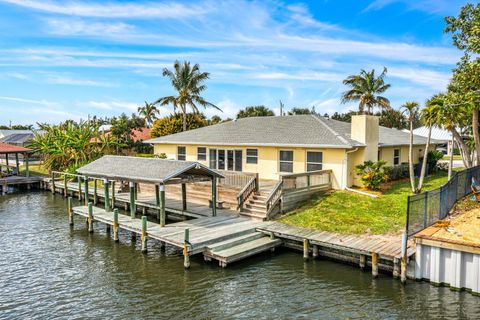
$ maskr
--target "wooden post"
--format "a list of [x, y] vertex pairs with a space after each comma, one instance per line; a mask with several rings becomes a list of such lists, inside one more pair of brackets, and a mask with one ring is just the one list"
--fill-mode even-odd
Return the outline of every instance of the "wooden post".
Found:
[[187, 210], [187, 200], [186, 195], [187, 197], [186, 192], [186, 184], [184, 183], [181, 184], [182, 194], [182, 210], [185, 211]]
[[109, 183], [108, 179], [104, 179], [103, 184], [104, 182], [104, 200], [105, 210], [106, 212], [110, 212], [110, 208], [109, 191]]
[[129, 182], [130, 200], [130, 204], [131, 218], [134, 219], [136, 214], [135, 195], [135, 183], [133, 182]]
[[163, 227], [165, 226], [165, 222], [166, 218], [165, 209], [166, 206], [165, 201], [165, 185], [163, 184], [159, 186], [160, 194], [160, 226]]
[[53, 171], [51, 174], [51, 191], [53, 195], [55, 192], [55, 174]]
[[79, 176], [77, 177], [78, 183], [78, 200], [81, 201], [82, 199], [81, 184], [81, 177]]
[[16, 167], [17, 175], [20, 175], [20, 169], [19, 160], [18, 153], [15, 153]]
[[306, 260], [310, 259], [309, 258], [309, 243], [308, 239], [304, 239], [303, 242], [303, 258]]
[[375, 278], [379, 277], [378, 276], [378, 253], [372, 252], [371, 257], [372, 275]]
[[88, 231], [91, 233], [93, 233], [93, 205], [90, 201], [88, 204]]
[[187, 227], [184, 232], [184, 252], [183, 250], [184, 258], [184, 268], [186, 268], [186, 269], [190, 267], [189, 248], [189, 230]]
[[119, 209], [115, 208], [113, 210], [113, 237], [115, 242], [117, 242], [119, 241], [118, 234], [118, 210]]
[[68, 195], [68, 187], [67, 176], [65, 173], [63, 176], [64, 192], [64, 197], [66, 198]]
[[142, 216], [142, 220], [141, 239], [141, 251], [145, 253], [146, 251], [147, 253], [147, 218], [144, 214], [144, 216]]
[[26, 168], [26, 172], [25, 174], [27, 178], [30, 177], [29, 164], [29, 155], [30, 154], [26, 153], [24, 155], [25, 166]]
[[67, 198], [67, 202], [69, 221], [69, 225], [72, 226], [74, 225], [74, 221], [72, 205], [72, 198], [70, 197]]
[[396, 257], [394, 257], [393, 262], [393, 271], [392, 276], [393, 274], [393, 278], [398, 278], [400, 275], [400, 259]]
[[135, 200], [139, 199], [138, 198], [138, 183], [135, 182], [134, 185], [134, 190]]
[[93, 188], [94, 186], [93, 197], [93, 201], [94, 205], [96, 205], [98, 201], [98, 196], [97, 191], [98, 187], [97, 184], [97, 180], [96, 178], [92, 181], [94, 181], [94, 185]]
[[216, 183], [217, 178], [216, 177], [212, 177], [212, 216], [216, 216], [217, 214], [216, 210], [217, 202], [217, 187]]
[[401, 266], [400, 279], [402, 284], [405, 284], [407, 280], [407, 258], [406, 256], [402, 256], [401, 261]]
[[364, 269], [366, 265], [366, 256], [364, 255], [360, 255], [359, 260], [359, 268], [360, 266], [361, 270], [365, 270]]
[[314, 243], [312, 250], [312, 256], [314, 259], [318, 258], [319, 254], [319, 250], [318, 245], [315, 245]]
[[115, 196], [116, 198], [115, 191], [115, 180], [114, 180], [111, 182], [112, 188], [111, 205], [111, 208], [114, 208], [115, 206], [115, 200], [116, 202]]
[[84, 181], [84, 195], [85, 205], [88, 205], [89, 200], [89, 196], [88, 192], [89, 189], [88, 182], [89, 184], [88, 177], [86, 176], [83, 177]]
[[9, 156], [7, 152], [6, 157], [6, 161], [7, 173], [10, 174], [9, 160]]
[[159, 185], [157, 184], [155, 184], [155, 191], [156, 205], [158, 209], [157, 210], [157, 217], [159, 223], [160, 221], [160, 196]]

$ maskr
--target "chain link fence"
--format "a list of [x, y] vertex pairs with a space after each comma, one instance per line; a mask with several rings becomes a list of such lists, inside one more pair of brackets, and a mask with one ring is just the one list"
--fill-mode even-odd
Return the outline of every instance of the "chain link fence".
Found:
[[480, 166], [476, 166], [465, 170], [454, 173], [451, 178], [446, 184], [439, 188], [408, 197], [407, 211], [406, 232], [409, 237], [433, 224], [437, 221], [443, 219], [447, 216], [458, 200], [471, 193], [471, 185], [473, 177], [480, 183]]

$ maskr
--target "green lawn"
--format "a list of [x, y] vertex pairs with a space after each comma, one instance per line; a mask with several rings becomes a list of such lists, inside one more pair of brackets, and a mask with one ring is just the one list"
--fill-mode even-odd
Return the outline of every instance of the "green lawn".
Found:
[[[298, 209], [280, 217], [279, 221], [292, 225], [314, 229], [341, 233], [360, 234], [395, 234], [401, 232], [405, 225], [407, 197], [411, 193], [409, 180], [405, 179], [400, 181], [392, 182], [384, 186], [383, 194], [378, 198], [374, 198], [347, 191], [335, 191], [314, 197]], [[427, 178], [423, 190], [429, 190], [437, 188], [447, 182], [447, 172], [441, 171]]]
[[[29, 165], [29, 171], [31, 176], [47, 176], [49, 175], [48, 170], [41, 165]], [[20, 172], [23, 173], [25, 173], [25, 166], [21, 166], [20, 168]]]

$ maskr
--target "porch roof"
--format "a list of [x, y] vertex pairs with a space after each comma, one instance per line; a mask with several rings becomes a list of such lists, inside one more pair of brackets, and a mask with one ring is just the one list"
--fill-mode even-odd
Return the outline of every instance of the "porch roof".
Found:
[[197, 162], [159, 159], [157, 158], [146, 158], [126, 156], [116, 156], [108, 155], [96, 160], [78, 169], [78, 173], [86, 176], [111, 179], [158, 184], [170, 184], [209, 180], [214, 177], [224, 177], [220, 173], [205, 166]]
[[0, 143], [0, 154], [5, 154], [24, 153], [31, 153], [34, 151], [33, 150], [23, 147], [13, 145], [1, 142]]

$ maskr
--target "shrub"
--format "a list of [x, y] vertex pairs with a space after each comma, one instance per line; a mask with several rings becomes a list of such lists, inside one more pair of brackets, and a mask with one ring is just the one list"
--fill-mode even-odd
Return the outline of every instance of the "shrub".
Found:
[[381, 183], [387, 181], [389, 177], [385, 173], [385, 167], [386, 162], [382, 160], [377, 162], [370, 161], [366, 161], [362, 164], [356, 166], [356, 171], [357, 175], [359, 175], [362, 182], [363, 186], [371, 190], [379, 190]]
[[437, 169], [437, 164], [439, 160], [443, 158], [443, 153], [435, 150], [428, 152], [427, 157], [427, 162], [428, 172], [431, 173], [435, 172]]
[[408, 164], [399, 164], [401, 165], [397, 165], [384, 168], [385, 173], [388, 177], [389, 180], [397, 180], [409, 177], [409, 169]]

